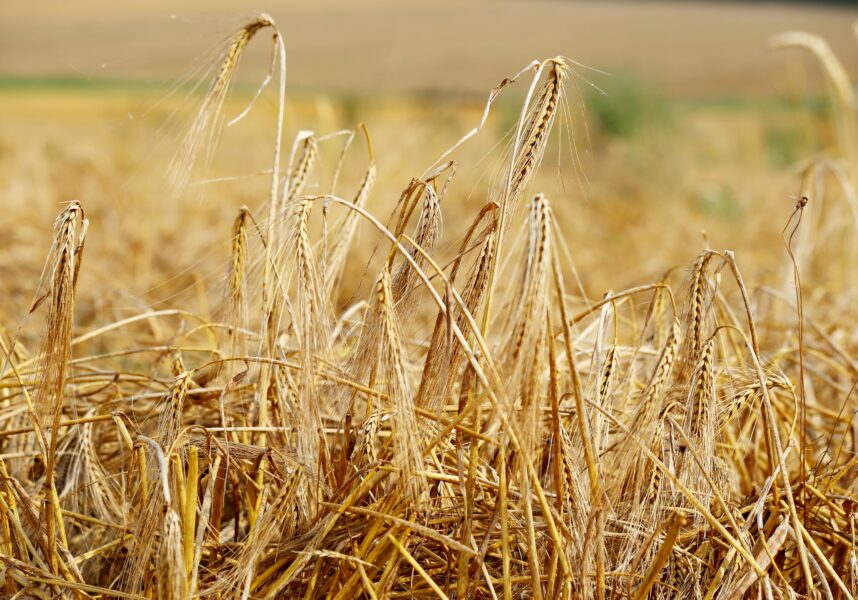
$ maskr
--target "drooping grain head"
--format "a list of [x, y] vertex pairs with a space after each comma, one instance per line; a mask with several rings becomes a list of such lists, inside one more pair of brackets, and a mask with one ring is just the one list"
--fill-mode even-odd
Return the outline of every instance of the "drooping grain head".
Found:
[[366, 419], [359, 430], [351, 459], [354, 464], [361, 467], [378, 463], [379, 459], [379, 449], [378, 447], [380, 439], [379, 434], [382, 420], [389, 417], [389, 413], [378, 410], [374, 410]]
[[[425, 187], [424, 197], [419, 217], [414, 232], [414, 241], [424, 252], [431, 253], [441, 233], [442, 216], [440, 200], [432, 185], [428, 183]], [[392, 288], [400, 315], [407, 315], [415, 300], [412, 288], [418, 280], [418, 276], [411, 264], [403, 258], [399, 257], [399, 264], [392, 279]], [[410, 251], [415, 263], [422, 268], [426, 260], [418, 250], [411, 249]]]
[[699, 355], [706, 333], [706, 315], [708, 310], [707, 301], [708, 285], [707, 268], [713, 253], [709, 251], [704, 251], [698, 257], [691, 270], [691, 283], [689, 291], [689, 303], [687, 329], [687, 343], [688, 347], [687, 356], [689, 362], [694, 363]]
[[566, 76], [566, 64], [560, 56], [543, 62], [541, 68], [544, 72], [544, 79], [536, 97], [528, 108], [520, 146], [514, 160], [508, 180], [508, 195], [504, 209], [509, 214], [514, 214], [519, 199], [526, 190], [528, 184], [541, 162], [557, 112]]
[[74, 307], [74, 292], [79, 271], [87, 223], [79, 203], [73, 202], [60, 213], [55, 224], [55, 232], [53, 244], [47, 260], [45, 276], [48, 280], [42, 285], [48, 287], [30, 309], [32, 313], [44, 300], [48, 302], [45, 333], [43, 338], [41, 375], [34, 401], [34, 409], [42, 431], [48, 431], [50, 440], [47, 449], [48, 467], [52, 470], [57, 441], [56, 436], [65, 398], [66, 365], [71, 353], [72, 330]]
[[552, 242], [552, 216], [549, 201], [541, 194], [537, 194], [531, 203], [530, 210], [527, 247], [512, 301], [511, 343], [506, 346], [505, 353], [510, 364], [517, 361], [523, 348], [532, 348], [532, 344], [544, 329], [549, 299], [549, 282]]
[[305, 187], [315, 165], [318, 155], [318, 144], [315, 135], [309, 135], [301, 142], [299, 155], [289, 171], [288, 178], [286, 182], [284, 192], [285, 200], [284, 207], [289, 205], [296, 198], [303, 193]]
[[390, 273], [385, 268], [376, 286], [376, 299], [380, 325], [380, 334], [378, 353], [378, 363], [387, 383], [388, 394], [392, 401], [392, 434], [394, 442], [393, 464], [400, 469], [401, 477], [410, 494], [416, 498], [420, 491], [422, 480], [417, 474], [423, 462], [420, 447], [421, 438], [414, 409], [414, 401], [407, 371], [406, 357], [404, 351], [398, 314], [394, 304], [395, 300]]
[[[597, 391], [598, 395], [596, 399], [600, 406], [607, 410], [611, 410], [614, 404], [613, 399], [617, 379], [620, 377], [620, 363], [618, 346], [612, 344], [608, 349], [601, 364], [597, 383], [598, 387]], [[594, 439], [598, 448], [607, 444], [609, 430], [606, 425], [604, 416], [599, 412], [593, 416], [594, 432]]]
[[260, 30], [271, 27], [277, 37], [279, 33], [273, 20], [269, 15], [263, 13], [250, 20], [231, 37], [221, 58], [215, 75], [190, 127], [180, 143], [177, 153], [170, 166], [169, 175], [169, 183], [173, 193], [177, 195], [182, 192], [190, 180], [198, 158], [202, 152], [204, 165], [209, 162], [215, 147], [218, 133], [222, 123], [223, 106], [231, 85], [234, 74], [242, 54], [250, 41]]
[[522, 446], [522, 460], [531, 460], [540, 444], [540, 439], [544, 436], [545, 420], [542, 413], [543, 398], [547, 396], [544, 373], [548, 359], [546, 325], [550, 309], [552, 247], [552, 214], [550, 204], [545, 196], [539, 194], [531, 200], [527, 244], [511, 299], [510, 318], [504, 347], [498, 350], [502, 358], [505, 381], [509, 391], [507, 410], [512, 410], [515, 399], [520, 398], [520, 412], [517, 420], [521, 424]]
[[[718, 409], [719, 428], [724, 428], [730, 426], [744, 410], [752, 410], [754, 401], [762, 396], [762, 388], [756, 373], [749, 373], [737, 383], [729, 401]], [[781, 374], [772, 374], [765, 377], [765, 383], [768, 390], [786, 390], [794, 392], [794, 387], [787, 377]]]
[[697, 490], [700, 501], [708, 505], [715, 490], [710, 489], [709, 481], [722, 485], [724, 476], [717, 454], [716, 446], [719, 442], [719, 432], [717, 424], [715, 349], [715, 335], [711, 335], [703, 345], [691, 378], [685, 410], [685, 421], [683, 427], [688, 447], [683, 446], [681, 454], [677, 460], [677, 471], [690, 489]]
[[599, 398], [602, 403], [606, 403], [611, 393], [617, 373], [619, 361], [617, 346], [611, 345], [608, 349], [601, 370], [599, 381]]
[[316, 137], [311, 132], [301, 131], [296, 138], [290, 164], [283, 182], [283, 190], [277, 199], [275, 208], [273, 213], [277, 221], [276, 226], [278, 232], [275, 239], [281, 241], [288, 225], [288, 214], [303, 193], [310, 178], [318, 156], [318, 145]]
[[183, 416], [185, 400], [192, 381], [192, 371], [183, 371], [176, 376], [169, 390], [163, 399], [161, 416], [158, 424], [157, 439], [163, 448], [168, 449], [174, 444], [183, 426], [184, 420]]
[[714, 435], [712, 418], [714, 411], [714, 359], [715, 339], [713, 335], [703, 344], [698, 361], [692, 379], [693, 383], [689, 395], [689, 405], [686, 410], [687, 429], [690, 439], [697, 439], [710, 438]]
[[668, 339], [660, 354], [654, 370], [641, 396], [637, 411], [631, 427], [631, 431], [637, 431], [646, 425], [653, 422], [661, 412], [663, 398], [662, 394], [669, 381], [681, 341], [681, 329], [678, 319], [674, 318]]
[[319, 354], [324, 354], [328, 349], [330, 324], [329, 309], [309, 232], [309, 220], [312, 203], [308, 198], [296, 200], [293, 212], [292, 250], [290, 258], [291, 268], [296, 278], [296, 308], [293, 314], [293, 327], [295, 328], [301, 362], [301, 369], [298, 385], [302, 404], [296, 416], [297, 441], [300, 460], [311, 472], [325, 446], [321, 430], [322, 400], [318, 394], [315, 371]]
[[98, 451], [94, 434], [95, 428], [93, 424], [82, 425], [80, 436], [65, 436], [58, 454], [67, 456], [70, 462], [66, 476], [57, 478], [60, 487], [59, 498], [63, 505], [76, 512], [96, 515], [101, 519], [111, 522], [120, 520], [124, 517], [122, 507], [122, 490], [103, 463]]
[[[461, 346], [453, 341], [451, 335], [453, 323], [461, 330], [469, 344], [473, 341], [473, 333], [467, 325], [466, 314], [476, 315], [480, 309], [488, 286], [489, 272], [494, 252], [494, 228], [490, 225], [476, 236], [476, 241], [483, 240], [476, 247], [478, 251], [467, 280], [461, 292], [464, 310], [450, 298], [451, 290], [447, 291], [446, 314], [439, 311], [427, 353], [416, 399], [417, 406], [437, 410], [445, 398], [449, 398], [456, 383], [464, 356]], [[487, 216], [494, 218], [488, 211], [481, 211], [463, 240], [459, 250], [461, 257], [468, 248], [478, 227]], [[455, 286], [456, 277], [461, 263], [461, 259], [455, 261], [450, 274], [451, 286]]]
[[[371, 460], [388, 458], [398, 470], [401, 483], [414, 498], [419, 494], [424, 482], [417, 474], [423, 461], [420, 446], [423, 437], [418, 428], [415, 406], [398, 313], [395, 306], [389, 265], [386, 265], [376, 282], [366, 310], [359, 340], [350, 357], [348, 370], [358, 382], [366, 381], [385, 395], [382, 408], [368, 415], [361, 428], [361, 439], [355, 450], [362, 458]], [[364, 438], [369, 433], [378, 431], [381, 421], [390, 418], [391, 439], [388, 452], [383, 455], [375, 443]]]
[[[245, 280], [248, 257], [248, 240], [247, 229], [250, 213], [246, 206], [242, 206], [233, 223], [231, 242], [231, 259], [228, 291], [229, 297], [231, 325], [236, 328], [243, 326], [242, 315], [245, 302]], [[234, 331], [229, 333], [233, 335]]]

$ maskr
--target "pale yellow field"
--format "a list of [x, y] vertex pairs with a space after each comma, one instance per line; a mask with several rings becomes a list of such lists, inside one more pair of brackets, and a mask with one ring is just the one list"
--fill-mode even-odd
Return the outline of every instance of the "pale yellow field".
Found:
[[[226, 36], [250, 12], [268, 10], [284, 31], [289, 60], [289, 81], [297, 89], [378, 93], [430, 90], [482, 92], [533, 59], [561, 54], [594, 68], [638, 77], [671, 93], [729, 95], [741, 92], [769, 93], [779, 91], [783, 62], [770, 52], [767, 41], [771, 35], [795, 28], [824, 36], [850, 67], [858, 67], [852, 23], [858, 16], [858, 9], [772, 3], [719, 2], [580, 1], [413, 1], [373, 0], [355, 2], [290, 0], [266, 5], [244, 0], [202, 0], [107, 3], [96, 0], [8, 2], [0, 15], [0, 74], [63, 76], [96, 80], [149, 78], [169, 82], [183, 77], [205, 51]], [[259, 42], [248, 56], [251, 72], [262, 72], [266, 51]]]

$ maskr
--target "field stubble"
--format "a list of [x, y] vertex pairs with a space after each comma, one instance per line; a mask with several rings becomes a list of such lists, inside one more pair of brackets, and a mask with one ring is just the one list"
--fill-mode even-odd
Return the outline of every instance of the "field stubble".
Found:
[[[497, 97], [517, 89], [524, 111], [499, 99], [481, 132], [446, 151], [480, 120], [482, 109], [404, 103], [365, 109], [364, 126], [342, 129], [345, 110], [322, 98], [280, 102], [270, 92], [214, 146], [219, 124], [240, 114], [248, 99], [224, 99], [242, 45], [260, 29], [280, 41], [272, 22], [256, 20], [231, 37], [205, 100], [180, 148], [178, 177], [164, 178], [183, 104], [70, 93], [43, 107], [30, 91], [3, 95], [19, 116], [4, 132], [2, 165], [9, 226], [3, 228], [3, 368], [0, 381], [0, 556], [5, 594], [184, 598], [196, 594], [261, 597], [731, 597], [826, 593], [847, 599], [858, 592], [855, 534], [855, 376], [853, 171], [854, 101], [840, 94], [822, 117], [793, 106], [744, 110], [674, 107], [667, 121], [646, 122], [613, 138], [595, 123], [585, 129], [575, 66], [561, 58], [535, 63]], [[60, 199], [75, 197], [56, 218], [52, 244], [44, 234]], [[68, 110], [61, 136], [42, 116]], [[826, 149], [809, 160], [789, 159], [806, 147]], [[315, 121], [315, 134], [292, 125]]]

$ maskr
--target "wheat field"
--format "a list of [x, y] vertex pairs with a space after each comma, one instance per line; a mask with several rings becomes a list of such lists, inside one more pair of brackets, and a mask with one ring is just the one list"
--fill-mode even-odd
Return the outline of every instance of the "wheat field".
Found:
[[[154, 101], [133, 91], [57, 92], [52, 100], [29, 88], [0, 94], [0, 104], [14, 115], [0, 138], [0, 171], [6, 206], [0, 241], [0, 596], [11, 598], [854, 598], [858, 591], [858, 436], [856, 287], [858, 283], [858, 132], [850, 73], [822, 36], [792, 30], [766, 40], [813, 97], [746, 105], [667, 104], [630, 86], [619, 105], [594, 83], [594, 71], [563, 55], [512, 65], [476, 99], [355, 102], [291, 93], [286, 81], [287, 41], [272, 16], [249, 16], [211, 55], [195, 86], [179, 86]], [[235, 83], [247, 48], [267, 48], [258, 82]], [[61, 139], [46, 115], [65, 115]]]

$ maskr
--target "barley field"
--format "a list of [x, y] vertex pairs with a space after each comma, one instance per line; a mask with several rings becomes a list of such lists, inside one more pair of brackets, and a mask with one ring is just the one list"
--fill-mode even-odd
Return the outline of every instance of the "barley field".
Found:
[[89, 0], [66, 4], [39, 1], [5, 6], [0, 21], [0, 449], [0, 598], [599, 598], [854, 598], [858, 592], [858, 315], [858, 127], [853, 79], [858, 76], [858, 7], [803, 4], [611, 1], [393, 3], [292, 2], [270, 8], [223, 1], [106, 6]]

